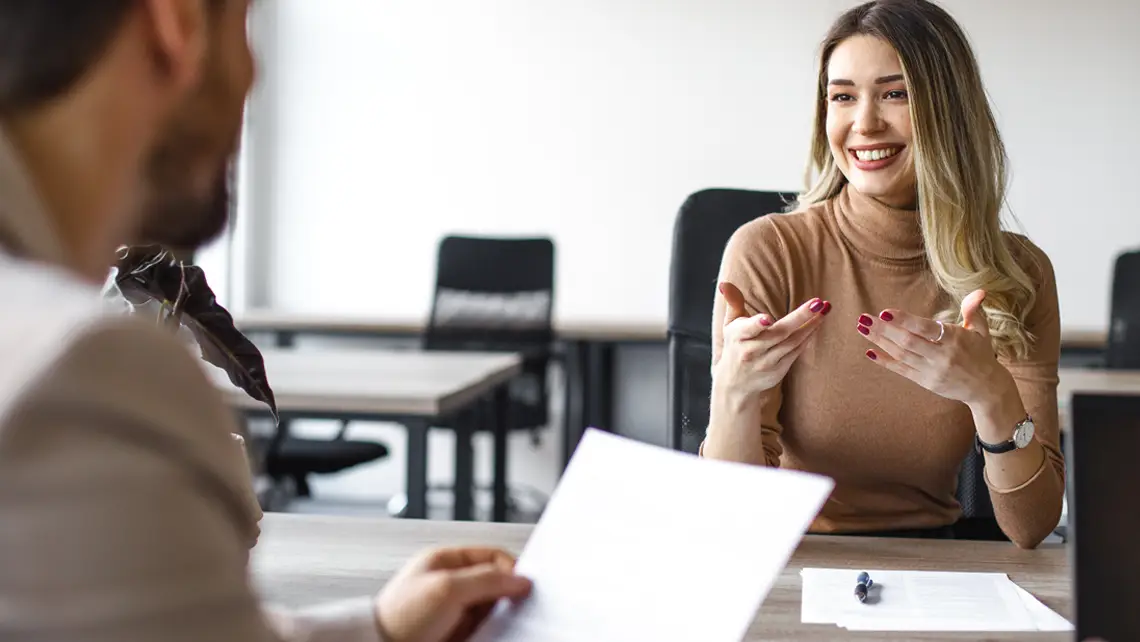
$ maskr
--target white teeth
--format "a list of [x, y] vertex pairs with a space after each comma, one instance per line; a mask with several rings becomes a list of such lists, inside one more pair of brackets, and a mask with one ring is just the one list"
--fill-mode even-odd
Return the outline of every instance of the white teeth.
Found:
[[864, 161], [872, 161], [884, 159], [897, 154], [902, 148], [888, 148], [886, 149], [864, 150], [855, 150], [855, 154], [858, 159]]

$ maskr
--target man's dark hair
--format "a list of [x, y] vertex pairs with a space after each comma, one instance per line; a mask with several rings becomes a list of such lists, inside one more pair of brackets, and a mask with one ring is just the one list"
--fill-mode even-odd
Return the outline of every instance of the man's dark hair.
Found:
[[[103, 55], [128, 16], [139, 0], [0, 0], [0, 116], [31, 108], [64, 94], [74, 87]], [[224, 4], [226, 0], [207, 0], [206, 4], [212, 9]]]
[[9, 114], [37, 106], [69, 91], [102, 56], [137, 0], [0, 0], [0, 114]]

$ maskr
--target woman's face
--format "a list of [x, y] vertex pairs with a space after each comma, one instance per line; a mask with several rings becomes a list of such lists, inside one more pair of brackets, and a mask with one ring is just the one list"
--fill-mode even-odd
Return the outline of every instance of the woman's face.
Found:
[[827, 67], [828, 83], [826, 129], [831, 151], [839, 169], [855, 189], [892, 207], [913, 208], [916, 200], [916, 190], [909, 97], [900, 62], [894, 49], [887, 42], [872, 36], [859, 35], [844, 40], [833, 51]]

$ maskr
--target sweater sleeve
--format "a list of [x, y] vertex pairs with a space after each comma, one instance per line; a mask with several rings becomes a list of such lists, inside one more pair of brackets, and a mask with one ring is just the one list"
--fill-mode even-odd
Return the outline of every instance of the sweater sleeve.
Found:
[[[742, 226], [730, 239], [723, 254], [718, 281], [735, 284], [744, 295], [747, 314], [766, 313], [778, 319], [788, 314], [789, 302], [785, 244], [773, 219], [779, 215], [769, 215]], [[701, 455], [727, 460], [778, 467], [782, 451], [780, 436], [782, 432], [779, 416], [782, 400], [782, 385], [761, 394], [759, 401], [760, 414], [748, 422], [717, 426], [710, 423], [701, 446]], [[711, 334], [712, 340], [713, 394], [717, 388], [715, 369], [724, 349], [723, 331], [727, 305], [718, 288], [714, 297]]]
[[1038, 248], [1022, 238], [1016, 237], [1018, 241], [1014, 250], [1022, 265], [1038, 285], [1036, 301], [1026, 319], [1026, 329], [1035, 338], [1028, 358], [1022, 361], [1002, 361], [1015, 380], [1025, 408], [1035, 423], [1035, 438], [1044, 448], [1045, 458], [1037, 472], [1023, 484], [1011, 489], [997, 489], [987, 480], [996, 517], [1001, 528], [1012, 541], [1023, 548], [1036, 547], [1059, 523], [1065, 484], [1064, 458], [1060, 447], [1058, 402], [1057, 395], [1060, 342], [1060, 314], [1054, 271], [1048, 257]]

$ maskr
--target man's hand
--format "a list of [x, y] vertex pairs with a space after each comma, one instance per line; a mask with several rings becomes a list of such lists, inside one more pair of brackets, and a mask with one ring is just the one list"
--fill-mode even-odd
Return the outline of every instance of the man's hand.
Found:
[[514, 569], [515, 560], [508, 552], [492, 548], [452, 548], [429, 551], [410, 562], [383, 588], [377, 599], [378, 625], [385, 642], [448, 642], [466, 640], [490, 613], [496, 602], [503, 597], [518, 601], [528, 597], [532, 582], [515, 574]]

